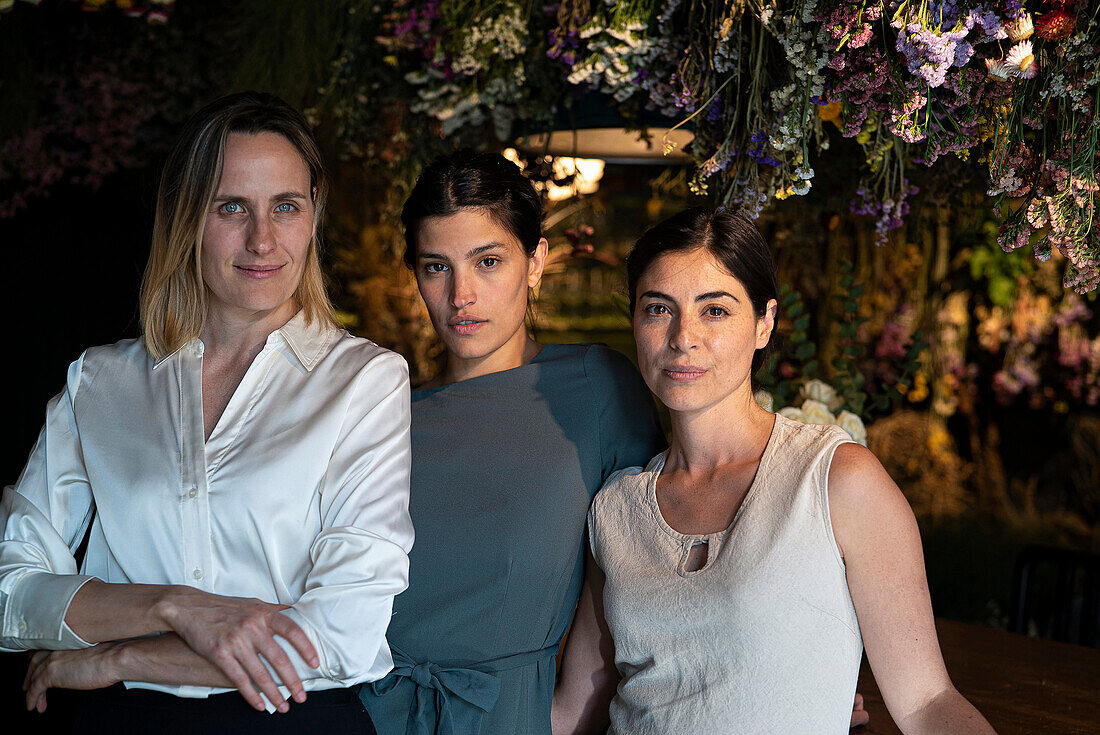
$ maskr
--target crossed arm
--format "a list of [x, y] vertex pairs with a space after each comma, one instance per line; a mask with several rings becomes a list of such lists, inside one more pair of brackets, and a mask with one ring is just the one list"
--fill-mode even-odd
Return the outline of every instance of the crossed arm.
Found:
[[[76, 648], [34, 654], [24, 685], [28, 708], [44, 710], [49, 687], [98, 688], [124, 680], [173, 685], [236, 688], [253, 707], [265, 709], [264, 697], [282, 712], [289, 707], [278, 686], [283, 684], [297, 702], [306, 699], [302, 678], [324, 678], [347, 686], [376, 674], [394, 596], [407, 586], [408, 554], [413, 536], [408, 510], [410, 451], [407, 367], [398, 356], [376, 357], [359, 373], [319, 490], [321, 531], [309, 544], [310, 567], [300, 596], [292, 606], [220, 595], [181, 585], [108, 584], [93, 578], [83, 582], [72, 597], [53, 595], [57, 604], [67, 599], [61, 633], [50, 629], [50, 611], [35, 609], [33, 593], [10, 596], [8, 618], [37, 615], [42, 621], [31, 621], [36, 635], [1, 640], [11, 648]], [[90, 517], [91, 493], [75, 449], [69, 462], [51, 462], [69, 468], [62, 474], [46, 472], [45, 445], [64, 448], [74, 443], [64, 435], [74, 435], [72, 412], [62, 400], [54, 428], [49, 421], [37, 448], [18, 488], [9, 488], [0, 507], [0, 551], [10, 556], [8, 589], [23, 590], [69, 584], [77, 568], [70, 552]], [[352, 635], [343, 622], [349, 608], [361, 616]], [[51, 428], [61, 439], [51, 441]]]
[[252, 599], [221, 596], [182, 586], [123, 584], [107, 584], [94, 579], [81, 587], [71, 602], [64, 622], [81, 638], [98, 646], [70, 651], [39, 651], [33, 655], [24, 683], [28, 709], [46, 710], [46, 692], [50, 687], [88, 689], [104, 687], [125, 680], [164, 684], [237, 688], [249, 704], [261, 711], [265, 706], [261, 693], [281, 712], [289, 708], [274, 678], [259, 656], [266, 660], [297, 702], [304, 701], [306, 694], [298, 673], [286, 652], [275, 640], [276, 634], [288, 641], [307, 664], [315, 669], [320, 664], [316, 650], [301, 627], [279, 611], [289, 608]]

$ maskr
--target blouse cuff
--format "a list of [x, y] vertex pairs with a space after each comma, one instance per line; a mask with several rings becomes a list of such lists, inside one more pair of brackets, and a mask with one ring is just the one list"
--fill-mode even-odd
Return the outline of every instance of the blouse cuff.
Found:
[[16, 584], [5, 602], [1, 637], [27, 650], [68, 650], [85, 648], [95, 645], [81, 638], [66, 624], [64, 619], [70, 604], [77, 591], [95, 576], [36, 572], [27, 575]]

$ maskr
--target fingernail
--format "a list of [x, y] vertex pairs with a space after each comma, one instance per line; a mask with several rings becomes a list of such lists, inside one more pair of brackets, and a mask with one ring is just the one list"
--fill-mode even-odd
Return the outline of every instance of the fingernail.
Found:
[[279, 704], [277, 708], [279, 712], [284, 713], [288, 712], [289, 707], [286, 701], [284, 701]]

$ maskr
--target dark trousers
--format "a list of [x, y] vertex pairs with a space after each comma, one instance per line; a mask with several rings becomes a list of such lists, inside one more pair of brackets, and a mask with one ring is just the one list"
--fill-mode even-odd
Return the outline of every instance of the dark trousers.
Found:
[[184, 698], [165, 693], [138, 689], [127, 690], [121, 684], [105, 689], [88, 692], [77, 712], [73, 731], [74, 735], [236, 735], [377, 735], [371, 720], [360, 702], [355, 688], [307, 692], [307, 701], [299, 704], [291, 701], [288, 713], [268, 713], [255, 710], [236, 692], [213, 695], [205, 699]]

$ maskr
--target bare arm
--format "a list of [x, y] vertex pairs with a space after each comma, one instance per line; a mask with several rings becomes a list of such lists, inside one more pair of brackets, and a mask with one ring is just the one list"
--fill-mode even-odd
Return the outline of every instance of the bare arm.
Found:
[[906, 735], [930, 735], [937, 732], [954, 735], [989, 735], [995, 732], [977, 710], [955, 689], [947, 673], [939, 647], [924, 568], [922, 548], [916, 522], [907, 501], [876, 458], [865, 447], [847, 443], [836, 450], [828, 480], [829, 508], [835, 535], [845, 561], [848, 584], [870, 664], [892, 717]]
[[[275, 680], [258, 656], [263, 655], [297, 702], [305, 700], [305, 691], [297, 672], [283, 648], [274, 640], [276, 635], [286, 639], [310, 666], [319, 666], [318, 654], [301, 628], [281, 611], [289, 607], [256, 600], [223, 596], [184, 586], [120, 584], [107, 584], [94, 579], [80, 588], [69, 605], [64, 621], [79, 635], [89, 641], [109, 641], [171, 630], [177, 634], [147, 640], [160, 642], [129, 641], [115, 652], [128, 652], [133, 645], [146, 657], [137, 660], [149, 663], [148, 671], [157, 678], [125, 675], [122, 679], [168, 684], [236, 687], [245, 699], [257, 709], [265, 709], [257, 688], [279, 709], [287, 707]], [[55, 662], [86, 661], [73, 656], [54, 656]], [[163, 648], [165, 640], [174, 640], [187, 649]], [[216, 684], [207, 684], [211, 667], [219, 673]], [[170, 677], [177, 669], [185, 674], [177, 680]], [[196, 670], [202, 683], [192, 681]], [[184, 667], [177, 665], [186, 652]], [[170, 656], [163, 661], [157, 659], [162, 653]]]
[[604, 619], [603, 600], [604, 574], [588, 551], [586, 555], [585, 581], [566, 645], [560, 676], [554, 695], [552, 710], [552, 731], [554, 735], [570, 735], [600, 731], [609, 724], [608, 709], [620, 677], [614, 665], [614, 644]]
[[162, 684], [219, 687], [234, 687], [233, 682], [217, 667], [193, 651], [175, 634], [170, 633], [154, 637], [105, 643], [92, 648], [51, 652], [39, 651], [32, 657], [23, 685], [28, 710], [45, 711], [47, 691], [50, 687], [83, 690], [104, 688], [125, 680]]
[[130, 584], [110, 584], [94, 579], [82, 586], [73, 597], [65, 614], [64, 621], [78, 636], [91, 643], [105, 642], [146, 635], [173, 629], [168, 618], [176, 604], [177, 587], [169, 585]]

